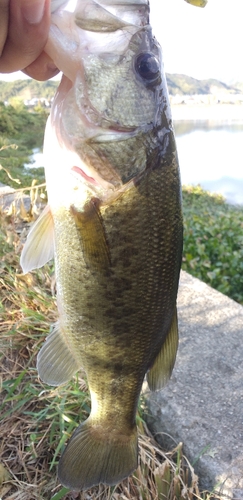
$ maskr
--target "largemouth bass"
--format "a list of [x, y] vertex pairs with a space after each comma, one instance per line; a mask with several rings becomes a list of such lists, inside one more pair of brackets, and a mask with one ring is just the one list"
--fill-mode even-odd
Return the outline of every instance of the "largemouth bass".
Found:
[[66, 2], [54, 0], [51, 29], [46, 51], [64, 74], [55, 98], [46, 129], [44, 150], [46, 179], [49, 205], [31, 229], [20, 260], [24, 273], [43, 265], [54, 255], [59, 319], [40, 351], [37, 362], [40, 378], [49, 385], [65, 384], [82, 366], [86, 373], [91, 396], [91, 412], [89, 418], [76, 429], [59, 461], [59, 477], [62, 484], [75, 490], [85, 489], [101, 482], [112, 485], [127, 477], [138, 465], [138, 438], [135, 418], [139, 396], [145, 375], [152, 391], [162, 387], [171, 374], [175, 360], [178, 342], [176, 303], [182, 248], [182, 224], [180, 178], [168, 96], [160, 48], [152, 33], [149, 23], [149, 4], [147, 0], [89, 0]]

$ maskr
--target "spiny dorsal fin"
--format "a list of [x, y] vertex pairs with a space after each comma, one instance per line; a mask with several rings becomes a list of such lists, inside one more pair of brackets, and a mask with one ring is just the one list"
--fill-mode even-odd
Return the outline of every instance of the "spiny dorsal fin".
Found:
[[54, 226], [51, 211], [49, 206], [47, 205], [39, 217], [34, 223], [31, 228], [21, 254], [20, 260], [20, 264], [23, 270], [24, 274], [41, 267], [54, 257]]
[[163, 388], [166, 384], [170, 377], [174, 366], [178, 345], [178, 330], [177, 311], [176, 307], [175, 310], [170, 329], [168, 333], [165, 341], [159, 353], [156, 358], [154, 363], [152, 367], [147, 374], [147, 381], [150, 389], [153, 391]]

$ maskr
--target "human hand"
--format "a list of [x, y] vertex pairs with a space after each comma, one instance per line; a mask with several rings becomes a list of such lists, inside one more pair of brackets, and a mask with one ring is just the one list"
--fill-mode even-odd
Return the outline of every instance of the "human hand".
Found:
[[50, 23], [50, 0], [0, 0], [0, 72], [5, 73], [9, 73], [20, 70], [32, 78], [39, 80], [46, 80], [56, 75], [59, 71], [50, 58], [43, 50], [47, 41]]

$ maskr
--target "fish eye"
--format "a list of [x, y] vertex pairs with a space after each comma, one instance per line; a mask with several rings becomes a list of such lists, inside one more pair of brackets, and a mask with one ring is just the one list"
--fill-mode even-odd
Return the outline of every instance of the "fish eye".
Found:
[[160, 65], [158, 59], [151, 53], [142, 53], [136, 57], [135, 63], [134, 68], [135, 66], [135, 70], [143, 80], [150, 84], [156, 82], [160, 74]]

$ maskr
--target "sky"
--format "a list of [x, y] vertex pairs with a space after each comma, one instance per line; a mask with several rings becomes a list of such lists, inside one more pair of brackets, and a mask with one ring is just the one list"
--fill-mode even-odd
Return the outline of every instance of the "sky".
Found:
[[[215, 78], [231, 84], [236, 81], [243, 81], [243, 39], [242, 34], [243, 0], [209, 0], [206, 8], [199, 8], [188, 4], [183, 0], [150, 0], [151, 10], [150, 20], [156, 37], [162, 46], [165, 70], [168, 73], [182, 73], [200, 79]], [[10, 75], [4, 75], [0, 73], [0, 79], [10, 80], [26, 77], [19, 71]]]
[[151, 24], [155, 34], [163, 49], [165, 70], [168, 73], [182, 73], [199, 79], [208, 78], [215, 78], [227, 82], [238, 80], [243, 80], [243, 39], [242, 34], [243, 0], [209, 0], [205, 8], [200, 8], [190, 5], [183, 0], [151, 0]]

